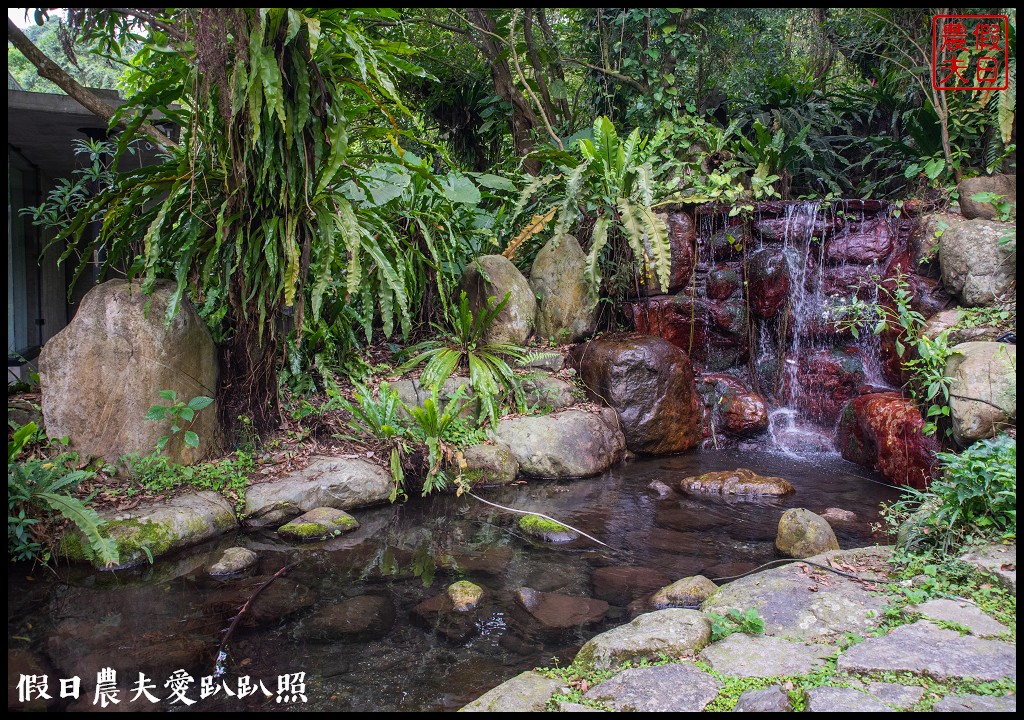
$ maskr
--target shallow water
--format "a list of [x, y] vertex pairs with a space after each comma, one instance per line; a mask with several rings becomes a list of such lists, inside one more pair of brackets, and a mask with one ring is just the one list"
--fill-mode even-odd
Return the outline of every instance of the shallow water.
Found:
[[[82, 699], [70, 709], [92, 708], [96, 672], [106, 665], [118, 666], [122, 700], [129, 701], [140, 669], [156, 684], [155, 695], [167, 699], [166, 679], [190, 658], [201, 657], [201, 665], [188, 665], [196, 680], [187, 695], [197, 701], [193, 710], [264, 710], [423, 711], [454, 710], [494, 686], [536, 665], [567, 664], [587, 638], [630, 619], [628, 588], [601, 592], [613, 603], [603, 622], [561, 634], [544, 633], [517, 608], [511, 594], [521, 587], [576, 596], [594, 596], [594, 569], [610, 566], [646, 567], [674, 579], [699, 573], [714, 578], [736, 575], [779, 557], [773, 544], [777, 522], [785, 509], [800, 506], [819, 513], [832, 506], [855, 512], [856, 522], [832, 523], [842, 548], [881, 540], [871, 534], [880, 501], [896, 499], [898, 492], [865, 470], [829, 455], [804, 459], [746, 451], [704, 451], [627, 463], [596, 478], [566, 482], [541, 481], [479, 493], [487, 501], [553, 516], [609, 544], [613, 551], [585, 540], [539, 547], [522, 536], [514, 516], [467, 497], [442, 496], [353, 513], [363, 525], [354, 534], [302, 549], [282, 542], [271, 532], [238, 533], [138, 572], [100, 573], [77, 569], [36, 573], [27, 581], [25, 566], [9, 566], [9, 650], [28, 650], [50, 677], [50, 689], [59, 688], [58, 678], [82, 675]], [[257, 575], [271, 575], [293, 561], [299, 564], [267, 589], [305, 599], [309, 607], [256, 628], [239, 627], [230, 638], [226, 680], [235, 689], [239, 674], [263, 681], [273, 695], [279, 674], [305, 672], [306, 704], [282, 705], [258, 693], [243, 700], [218, 694], [199, 700], [199, 675], [212, 674], [218, 643], [242, 597], [243, 580], [221, 581], [207, 577], [202, 569], [220, 550], [235, 543], [249, 547], [261, 555]], [[311, 643], [302, 639], [312, 612], [364, 593], [391, 599], [398, 619], [386, 637], [366, 642]], [[409, 621], [411, 608], [460, 579], [469, 579], [490, 591], [473, 637], [457, 645]], [[647, 486], [655, 479], [672, 486], [687, 475], [740, 467], [787, 478], [798, 491], [784, 498], [732, 500], [675, 494], [662, 498]], [[130, 708], [184, 709], [163, 699], [155, 706], [143, 699], [130, 704]], [[9, 673], [18, 672], [9, 656]]]

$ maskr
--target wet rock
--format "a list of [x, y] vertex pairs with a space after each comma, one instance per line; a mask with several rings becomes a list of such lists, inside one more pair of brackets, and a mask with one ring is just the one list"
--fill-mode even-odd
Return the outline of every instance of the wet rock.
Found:
[[867, 692], [890, 707], [898, 709], [908, 709], [923, 699], [925, 692], [924, 687], [903, 685], [881, 682], [873, 682], [868, 685]]
[[540, 592], [524, 586], [515, 592], [515, 599], [518, 607], [523, 609], [543, 630], [560, 631], [587, 625], [600, 621], [608, 610], [609, 604], [602, 600], [551, 593]]
[[[165, 501], [143, 503], [128, 511], [103, 511], [98, 514], [105, 522], [104, 531], [117, 545], [121, 562], [115, 569], [131, 567], [149, 562], [150, 557], [159, 557], [176, 550], [209, 540], [237, 527], [234, 509], [218, 492], [203, 491], [179, 496]], [[72, 560], [87, 561], [83, 547], [87, 541], [78, 530], [65, 533], [61, 546], [61, 553]]]
[[515, 455], [522, 473], [542, 477], [587, 477], [599, 474], [622, 459], [626, 448], [623, 434], [613, 411], [608, 408], [596, 413], [572, 409], [566, 409], [549, 415], [509, 418], [500, 421], [494, 434], [497, 440], [508, 446]]
[[761, 677], [805, 675], [824, 665], [827, 658], [834, 654], [835, 648], [825, 645], [790, 641], [775, 637], [750, 635], [742, 633], [735, 633], [704, 648], [699, 657], [710, 665], [716, 672], [737, 677]]
[[782, 478], [761, 476], [746, 468], [739, 468], [735, 470], [707, 472], [701, 475], [684, 478], [680, 483], [680, 488], [683, 492], [692, 493], [746, 496], [785, 495], [795, 491], [792, 485]]
[[824, 519], [830, 523], [852, 523], [858, 521], [858, 516], [853, 512], [839, 508], [831, 507], [826, 509], [819, 515]]
[[569, 542], [580, 537], [579, 533], [564, 525], [555, 521], [533, 515], [526, 515], [519, 517], [518, 528], [528, 536], [544, 542], [555, 543]]
[[701, 613], [694, 610], [671, 608], [643, 614], [631, 622], [600, 634], [590, 639], [577, 654], [575, 661], [587, 669], [600, 670], [616, 669], [627, 660], [636, 663], [642, 660], [656, 661], [661, 654], [676, 657], [703, 649], [711, 639], [711, 622]]
[[837, 266], [826, 266], [821, 273], [821, 290], [824, 295], [846, 298], [855, 296], [862, 300], [871, 300], [874, 295], [874, 284], [870, 280], [870, 274], [866, 272], [864, 267], [856, 265], [841, 265]]
[[525, 397], [525, 403], [528, 408], [544, 408], [552, 410], [556, 410], [571, 406], [577, 402], [574, 394], [575, 386], [571, 383], [540, 371], [518, 377]]
[[648, 486], [648, 488], [657, 494], [661, 498], [669, 497], [673, 494], [673, 490], [669, 486], [662, 482], [654, 479]]
[[494, 688], [470, 703], [462, 707], [460, 711], [466, 712], [544, 712], [549, 698], [561, 688], [561, 684], [532, 671], [527, 671]]
[[252, 577], [243, 582], [213, 593], [205, 604], [205, 608], [227, 612], [233, 614], [237, 613], [260, 586], [270, 581], [266, 586], [252, 601], [239, 623], [241, 627], [264, 627], [276, 625], [286, 618], [311, 607], [315, 599], [315, 594], [309, 587], [286, 577], [279, 577], [271, 581], [272, 575]]
[[1003, 696], [985, 696], [968, 694], [960, 696], [947, 696], [933, 706], [933, 712], [1016, 712], [1016, 699], [1015, 694]]
[[320, 541], [354, 530], [360, 526], [355, 518], [341, 510], [327, 507], [318, 507], [311, 510], [278, 528], [278, 533], [283, 537], [301, 542]]
[[712, 234], [705, 243], [709, 248], [712, 261], [729, 260], [739, 258], [743, 249], [748, 247], [752, 241], [749, 227], [744, 224], [729, 226]]
[[210, 575], [217, 576], [230, 575], [243, 572], [254, 567], [258, 559], [257, 554], [243, 547], [232, 547], [224, 550], [216, 561], [210, 566], [208, 571]]
[[517, 478], [519, 467], [517, 460], [509, 447], [503, 443], [494, 442], [489, 444], [479, 444], [468, 447], [462, 453], [466, 466], [463, 470], [463, 476], [472, 486], [508, 485], [513, 483]]
[[774, 317], [784, 308], [789, 299], [791, 286], [789, 262], [784, 251], [774, 248], [764, 248], [749, 254], [747, 263], [748, 300], [755, 316], [765, 319]]
[[907, 607], [908, 611], [921, 614], [927, 619], [956, 623], [966, 627], [972, 635], [981, 636], [996, 636], [1009, 632], [1009, 628], [990, 617], [973, 604], [965, 601], [959, 601], [943, 598], [939, 598], [914, 606]]
[[955, 346], [944, 373], [953, 380], [950, 384], [950, 407], [954, 438], [962, 445], [967, 445], [977, 440], [993, 436], [1010, 425], [1016, 425], [1016, 348], [1014, 344], [986, 342], [970, 342]]
[[837, 431], [836, 445], [844, 458], [852, 462], [873, 467], [894, 483], [924, 489], [932, 476], [936, 463], [935, 453], [941, 448], [935, 436], [925, 436], [922, 431], [924, 423], [919, 410], [912, 402], [895, 392], [865, 394], [855, 398], [844, 408]]
[[387, 597], [372, 595], [361, 595], [327, 607], [319, 611], [303, 622], [299, 634], [304, 639], [316, 642], [331, 642], [339, 640], [368, 640], [380, 638], [387, 634], [393, 626], [396, 616], [396, 610], [391, 600]]
[[723, 431], [739, 437], [747, 437], [761, 433], [769, 428], [769, 420], [766, 402], [763, 397], [751, 391], [740, 381], [730, 375], [720, 374], [708, 374], [698, 377], [697, 388], [704, 402], [706, 412], [717, 431]]
[[745, 304], [739, 299], [716, 301], [690, 297], [685, 291], [676, 296], [663, 296], [627, 303], [623, 307], [624, 313], [637, 332], [664, 338], [687, 353], [692, 361], [702, 364], [709, 370], [723, 370], [746, 361], [749, 347], [746, 331], [747, 321]]
[[537, 306], [534, 293], [529, 284], [512, 262], [500, 255], [485, 255], [477, 258], [465, 266], [458, 290], [467, 292], [470, 308], [476, 315], [491, 304], [490, 298], [495, 298], [494, 302], [499, 304], [508, 293], [509, 300], [485, 334], [485, 341], [492, 344], [505, 343], [524, 345], [533, 333]]
[[911, 303], [911, 308], [926, 318], [929, 318], [955, 303], [954, 299], [941, 284], [940, 280], [919, 275], [911, 275], [909, 279], [910, 290], [912, 294]]
[[452, 603], [453, 609], [458, 612], [466, 612], [474, 609], [479, 605], [485, 594], [485, 590], [480, 586], [468, 581], [463, 580], [450, 584], [447, 590], [447, 594]]
[[660, 588], [670, 582], [670, 578], [660, 571], [644, 567], [622, 566], [609, 566], [595, 569], [592, 576], [593, 592], [594, 596], [617, 606], [624, 606], [644, 594]]
[[971, 196], [982, 192], [991, 193], [1001, 196], [1000, 203], [1016, 203], [1016, 182], [1015, 175], [998, 175], [980, 176], [963, 180], [957, 185], [958, 199], [962, 215], [966, 219], [980, 218], [988, 220], [999, 219], [1000, 213], [992, 203], [973, 200]]
[[798, 398], [798, 405], [802, 415], [817, 424], [830, 427], [836, 422], [847, 402], [858, 395], [859, 388], [864, 384], [866, 375], [859, 347], [826, 348], [801, 352], [796, 359], [795, 388], [788, 375], [784, 377], [784, 386], [789, 396]]
[[453, 558], [453, 564], [449, 569], [456, 572], [462, 572], [493, 577], [500, 577], [505, 573], [512, 558], [512, 550], [508, 547], [492, 547], [481, 550], [464, 550], [456, 553]]
[[390, 474], [380, 467], [365, 460], [314, 455], [306, 467], [273, 481], [254, 484], [247, 488], [245, 513], [248, 525], [259, 526], [275, 525], [318, 507], [348, 509], [382, 503], [389, 499], [394, 482]]
[[691, 665], [685, 664], [674, 664], [657, 667], [628, 669], [588, 690], [584, 697], [604, 702], [620, 712], [701, 712], [717, 695], [721, 684], [711, 676]]
[[718, 586], [708, 578], [702, 575], [683, 578], [660, 589], [652, 595], [648, 602], [651, 607], [661, 609], [673, 607], [698, 607], [709, 597], [718, 590]]
[[561, 344], [577, 341], [593, 334], [596, 329], [597, 317], [596, 297], [592, 297], [585, 276], [586, 257], [576, 238], [568, 234], [558, 240], [551, 238], [537, 254], [530, 273], [529, 284], [538, 302], [536, 313], [536, 332], [538, 337], [553, 340]]
[[892, 712], [893, 710], [882, 702], [862, 691], [854, 688], [834, 687], [818, 687], [807, 690], [807, 712]]
[[838, 542], [832, 529], [826, 520], [811, 511], [795, 507], [784, 512], [778, 526], [778, 532], [775, 543], [780, 552], [789, 557], [804, 558], [839, 548]]
[[852, 263], [865, 265], [882, 264], [893, 249], [893, 239], [890, 234], [888, 224], [884, 217], [877, 217], [858, 223], [848, 225], [825, 243], [824, 253], [827, 261], [836, 264]]
[[1015, 225], [978, 219], [949, 227], [940, 238], [939, 258], [943, 284], [949, 292], [957, 295], [965, 306], [984, 306], [991, 305], [1001, 299], [1012, 299], [1015, 295], [1016, 282], [1015, 259], [1015, 243], [1005, 243], [1001, 240], [1008, 234], [1015, 235]]
[[706, 294], [708, 298], [715, 300], [725, 300], [740, 288], [741, 280], [739, 273], [731, 267], [721, 265], [708, 272], [706, 279]]
[[453, 643], [462, 643], [477, 634], [478, 630], [476, 622], [477, 614], [471, 611], [458, 611], [449, 593], [445, 592], [423, 601], [414, 607], [410, 612], [410, 618], [416, 624], [433, 632]]
[[756, 690], [745, 690], [740, 696], [733, 712], [792, 712], [792, 705], [787, 692], [783, 690], [781, 686], [774, 685], [767, 688]]
[[821, 240], [830, 235], [836, 230], [844, 225], [844, 219], [830, 213], [816, 212], [812, 214], [804, 212], [798, 212], [799, 208], [794, 207], [792, 214], [778, 218], [766, 218], [753, 223], [754, 232], [766, 241], [782, 241], [788, 238], [804, 238], [815, 237]]
[[[765, 570], [733, 581], [723, 586], [702, 605], [703, 612], [712, 611], [721, 614], [731, 608], [742, 612], [755, 607], [764, 621], [766, 635], [813, 641], [833, 640], [849, 632], [865, 635], [878, 625], [883, 615], [884, 597], [865, 588], [854, 579], [828, 574], [828, 592], [820, 592], [816, 581], [802, 570], [798, 562], [781, 567]], [[870, 547], [847, 551], [834, 551], [810, 558], [814, 562], [827, 565], [830, 560], [854, 566], [883, 566], [892, 549], [883, 547]], [[871, 579], [878, 577], [872, 572], [860, 572], [859, 576]]]
[[[91, 289], [83, 298], [71, 323], [46, 342], [38, 359], [42, 409], [48, 435], [53, 438], [67, 436], [78, 455], [102, 457], [107, 463], [116, 464], [122, 455], [151, 453], [161, 436], [172, 436], [170, 420], [148, 421], [144, 419], [151, 405], [168, 405], [158, 394], [165, 390], [176, 391], [178, 401], [187, 402], [198, 396], [216, 397], [218, 370], [217, 352], [209, 331], [187, 299], [181, 297], [179, 309], [168, 325], [164, 316], [177, 286], [172, 281], [156, 281], [152, 295], [143, 294], [139, 285], [113, 279]], [[216, 403], [196, 413], [187, 430], [198, 434], [199, 446], [195, 449], [184, 444], [184, 434], [174, 434], [162, 451], [172, 463], [190, 464], [221, 449], [222, 435]]]
[[921, 621], [898, 627], [884, 636], [870, 638], [848, 649], [838, 659], [838, 670], [853, 672], [908, 672], [940, 680], [969, 677], [976, 681], [991, 681], [1016, 677], [1016, 650], [1012, 643], [960, 635], [956, 632], [938, 627], [927, 621]]
[[690, 362], [685, 353], [662, 338], [633, 333], [604, 336], [573, 349], [571, 356], [579, 371], [581, 379], [591, 400], [609, 405], [616, 413], [629, 449], [634, 452], [652, 454], [676, 453], [694, 447], [701, 438], [701, 415]]

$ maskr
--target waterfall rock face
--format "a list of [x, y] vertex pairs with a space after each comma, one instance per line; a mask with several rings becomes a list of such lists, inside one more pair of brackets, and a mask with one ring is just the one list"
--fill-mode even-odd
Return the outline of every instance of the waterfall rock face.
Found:
[[749, 298], [752, 310], [757, 317], [765, 319], [774, 317], [785, 307], [789, 298], [791, 281], [790, 274], [790, 264], [784, 253], [774, 248], [765, 248], [752, 252], [748, 257], [747, 268], [749, 288]]
[[[671, 263], [667, 293], [679, 292], [689, 281], [694, 269], [696, 232], [693, 220], [687, 212], [675, 211], [659, 215], [666, 224], [671, 251]], [[657, 295], [663, 292], [656, 277], [652, 276], [644, 279], [643, 295]]]
[[896, 392], [862, 394], [850, 402], [844, 409], [837, 432], [836, 444], [843, 457], [852, 462], [873, 467], [894, 483], [924, 489], [932, 476], [936, 462], [935, 453], [941, 449], [935, 436], [925, 436], [922, 431], [924, 421], [914, 403]]
[[624, 333], [601, 337], [574, 348], [570, 355], [590, 398], [615, 410], [629, 449], [637, 453], [658, 454], [681, 452], [695, 446], [702, 437], [702, 414], [691, 365], [685, 353], [662, 338], [634, 333]]
[[662, 296], [626, 303], [623, 311], [638, 333], [659, 336], [684, 351], [691, 360], [709, 370], [722, 370], [742, 364], [749, 357], [748, 320], [743, 299], [734, 297], [723, 301], [694, 298], [684, 291], [675, 296]]

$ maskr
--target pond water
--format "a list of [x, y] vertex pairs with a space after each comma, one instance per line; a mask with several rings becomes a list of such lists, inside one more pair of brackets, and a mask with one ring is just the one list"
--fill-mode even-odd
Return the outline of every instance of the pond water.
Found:
[[[582, 539], [558, 545], [538, 545], [526, 539], [516, 525], [517, 517], [467, 497], [442, 496], [353, 513], [362, 524], [355, 533], [322, 544], [298, 548], [278, 540], [273, 532], [241, 532], [136, 572], [102, 573], [76, 568], [28, 573], [26, 566], [9, 566], [9, 673], [26, 666], [50, 674], [50, 690], [60, 689], [56, 678], [82, 676], [82, 698], [68, 709], [91, 708], [96, 674], [104, 666], [116, 667], [123, 702], [130, 700], [140, 670], [153, 682], [160, 705], [137, 699], [129, 708], [184, 709], [181, 704], [170, 705], [164, 683], [182, 666], [196, 678], [187, 696], [197, 701], [192, 710], [239, 710], [451, 711], [520, 672], [538, 665], [567, 664], [587, 638], [630, 619], [629, 603], [644, 590], [637, 583], [595, 580], [600, 568], [640, 567], [673, 580], [698, 573], [714, 578], [733, 576], [779, 557], [773, 543], [778, 520], [785, 509], [800, 506], [819, 513], [832, 506], [853, 512], [857, 520], [832, 524], [844, 549], [882, 540], [871, 533], [880, 502], [896, 499], [898, 492], [864, 469], [826, 454], [804, 458], [748, 451], [699, 451], [684, 455], [632, 461], [595, 478], [567, 482], [539, 481], [479, 493], [487, 501], [553, 516], [607, 543], [612, 550]], [[276, 694], [278, 675], [304, 672], [307, 704], [281, 705], [259, 692], [243, 700], [220, 693], [200, 700], [199, 676], [212, 674], [222, 633], [254, 584], [253, 577], [226, 581], [210, 578], [202, 570], [221, 549], [237, 544], [249, 547], [261, 556], [254, 576], [267, 577], [293, 562], [294, 568], [266, 588], [260, 613], [247, 614], [230, 637], [226, 679], [229, 689], [237, 689], [237, 676], [248, 675]], [[787, 497], [737, 500], [679, 494], [662, 497], [648, 487], [655, 479], [673, 487], [686, 475], [740, 467], [787, 478], [797, 490]], [[395, 609], [394, 625], [382, 638], [359, 641], [311, 642], [311, 616], [333, 605], [364, 594], [386, 599]], [[412, 609], [459, 579], [469, 579], [488, 590], [470, 637], [453, 642], [436, 629], [411, 622]], [[513, 594], [524, 585], [540, 592], [603, 598], [611, 603], [603, 620], [562, 633], [546, 629], [517, 607]]]

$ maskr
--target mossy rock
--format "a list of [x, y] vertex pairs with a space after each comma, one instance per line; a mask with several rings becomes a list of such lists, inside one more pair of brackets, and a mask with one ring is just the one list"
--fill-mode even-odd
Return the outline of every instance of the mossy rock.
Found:
[[463, 580], [451, 584], [447, 590], [447, 595], [451, 602], [454, 609], [459, 612], [466, 612], [472, 610], [477, 607], [483, 598], [485, 591], [483, 588], [469, 581]]
[[325, 540], [356, 529], [360, 526], [357, 520], [343, 511], [333, 508], [326, 508], [322, 507], [313, 509], [279, 528], [278, 533], [283, 537], [302, 542], [308, 542]]
[[[145, 522], [135, 518], [107, 521], [103, 526], [101, 532], [116, 543], [118, 550], [121, 567], [136, 565], [145, 560], [165, 554], [172, 548], [177, 537], [172, 529], [158, 522]], [[73, 561], [87, 562], [91, 559], [84, 546], [86, 541], [80, 532], [72, 532], [66, 534], [61, 544], [61, 554]]]
[[559, 543], [572, 541], [579, 537], [579, 533], [555, 521], [533, 515], [526, 515], [521, 517], [518, 524], [520, 529], [530, 537], [552, 543]]

